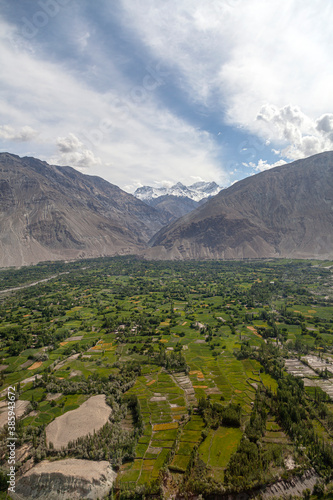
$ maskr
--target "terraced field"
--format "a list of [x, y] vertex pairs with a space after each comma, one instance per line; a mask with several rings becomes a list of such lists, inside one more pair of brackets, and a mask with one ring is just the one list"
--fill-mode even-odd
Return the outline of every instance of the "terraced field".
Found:
[[[0, 348], [0, 421], [6, 425], [6, 395], [8, 386], [15, 386], [19, 398], [20, 420], [18, 431], [25, 454], [24, 461], [66, 458], [108, 461], [118, 473], [113, 487], [116, 498], [125, 499], [133, 494], [154, 495], [163, 487], [170, 497], [180, 488], [202, 488], [192, 493], [257, 486], [311, 465], [311, 446], [299, 442], [280, 407], [281, 394], [300, 377], [306, 387], [293, 392], [299, 394], [308, 424], [324, 443], [332, 443], [333, 409], [329, 400], [333, 395], [333, 343], [331, 287], [331, 270], [326, 270], [317, 263], [290, 262], [226, 263], [155, 263], [123, 258], [88, 261], [79, 265], [67, 264], [71, 272], [34, 286], [1, 295]], [[53, 443], [48, 431], [59, 422], [66, 421], [94, 398], [103, 399], [107, 417], [94, 430], [93, 416], [85, 422], [75, 419], [75, 431], [68, 428], [66, 442]], [[252, 470], [242, 467], [243, 454], [254, 453]], [[1, 450], [5, 450], [6, 428], [2, 435]]]

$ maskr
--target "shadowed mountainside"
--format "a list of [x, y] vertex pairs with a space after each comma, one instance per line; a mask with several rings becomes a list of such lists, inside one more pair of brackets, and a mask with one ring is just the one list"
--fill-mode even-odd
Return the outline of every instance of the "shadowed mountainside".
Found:
[[333, 258], [333, 152], [326, 152], [269, 170], [247, 178], [224, 190], [200, 207], [159, 231], [151, 240], [152, 248], [146, 252], [146, 258], [167, 259], [229, 259], [279, 257], [308, 258]]

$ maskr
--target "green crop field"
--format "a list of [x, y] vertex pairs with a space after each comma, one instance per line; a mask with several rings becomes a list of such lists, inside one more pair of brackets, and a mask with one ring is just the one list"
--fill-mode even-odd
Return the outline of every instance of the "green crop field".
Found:
[[[333, 375], [333, 327], [332, 272], [317, 262], [290, 261], [226, 262], [150, 262], [123, 257], [87, 260], [79, 264], [52, 264], [52, 273], [70, 271], [46, 282], [0, 296], [0, 422], [4, 414], [8, 386], [14, 386], [23, 408], [18, 418], [17, 433], [19, 446], [29, 446], [23, 462], [67, 457], [109, 461], [117, 472], [114, 490], [115, 499], [142, 498], [157, 495], [162, 484], [170, 494], [177, 489], [210, 495], [235, 488], [252, 488], [293, 472], [286, 465], [291, 463], [303, 470], [313, 466], [322, 475], [328, 466], [333, 470], [332, 442], [333, 424], [333, 405], [329, 388]], [[103, 429], [97, 429], [93, 439], [87, 435], [58, 452], [48, 445], [45, 436], [46, 427], [58, 417], [77, 408], [95, 394], [103, 394], [112, 411], [109, 421]], [[45, 275], [45, 266], [28, 270], [10, 270], [10, 283], [16, 286]], [[285, 365], [286, 359], [312, 370], [303, 383], [292, 365]], [[4, 424], [0, 433], [3, 452], [0, 472], [6, 473], [6, 455], [5, 446], [8, 430]], [[246, 468], [244, 458], [252, 456], [253, 468]]]

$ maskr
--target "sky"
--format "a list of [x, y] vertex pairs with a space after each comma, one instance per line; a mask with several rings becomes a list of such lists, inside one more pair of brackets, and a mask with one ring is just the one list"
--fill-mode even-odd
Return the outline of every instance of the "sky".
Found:
[[241, 179], [272, 167], [333, 149], [333, 3], [326, 0], [129, 0], [0, 0], [0, 150], [24, 156], [33, 156], [57, 165], [69, 165], [88, 175], [98, 175], [130, 192], [143, 185], [166, 186], [179, 182], [189, 185], [201, 180], [214, 181], [225, 187]]

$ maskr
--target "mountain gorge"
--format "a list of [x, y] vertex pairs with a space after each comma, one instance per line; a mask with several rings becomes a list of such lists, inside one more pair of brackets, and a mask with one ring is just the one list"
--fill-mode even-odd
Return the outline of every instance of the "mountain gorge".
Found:
[[6, 267], [33, 264], [44, 260], [72, 259], [121, 254], [138, 253], [145, 248], [148, 241], [167, 221], [163, 214], [112, 184], [98, 177], [85, 175], [70, 167], [53, 166], [34, 158], [26, 157], [22, 158], [8, 153], [0, 153], [0, 266]]
[[151, 239], [152, 248], [147, 253], [147, 257], [161, 259], [231, 259], [277, 257], [308, 258], [331, 258], [333, 254], [333, 152], [326, 152], [269, 170], [247, 178], [222, 191], [202, 206], [164, 228]]

